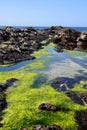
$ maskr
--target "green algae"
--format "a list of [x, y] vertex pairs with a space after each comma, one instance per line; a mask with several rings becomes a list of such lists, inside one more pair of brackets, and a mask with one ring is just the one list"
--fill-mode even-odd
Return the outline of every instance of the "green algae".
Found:
[[71, 56], [75, 57], [79, 57], [79, 56], [87, 58], [87, 52], [83, 51], [85, 50], [81, 51], [71, 51], [69, 50], [65, 52], [69, 53]]
[[85, 80], [81, 80], [79, 84], [75, 84], [73, 89], [72, 90], [74, 91], [79, 95], [83, 93], [86, 93], [87, 92], [87, 88], [86, 90], [83, 86], [86, 84], [87, 84], [87, 81]]
[[31, 55], [34, 56], [37, 58], [40, 58], [45, 56], [49, 56], [53, 54], [52, 53], [48, 51], [47, 50], [52, 47], [52, 48], [56, 46], [52, 43], [51, 42], [48, 46], [44, 46], [44, 49], [40, 49], [39, 51], [36, 51]]
[[[42, 125], [55, 124], [60, 125], [63, 130], [67, 130], [65, 129], [72, 130], [78, 130], [78, 125], [74, 119], [75, 113], [78, 109], [78, 111], [83, 110], [87, 110], [87, 107], [85, 107], [75, 103], [68, 97], [63, 93], [61, 92], [59, 92], [52, 88], [50, 81], [48, 81], [48, 77], [42, 72], [36, 72], [36, 70], [42, 70], [45, 68], [46, 58], [45, 60], [39, 59], [45, 56], [50, 56], [52, 55], [51, 52], [46, 51], [49, 49], [49, 48], [55, 46], [52, 44], [50, 45], [44, 48], [44, 49], [34, 53], [33, 55], [34, 55], [40, 60], [36, 60], [36, 61], [29, 64], [24, 68], [22, 68], [18, 70], [6, 72], [0, 72], [0, 82], [3, 83], [8, 79], [12, 78], [16, 78], [20, 80], [16, 82], [15, 87], [9, 87], [5, 93], [6, 93], [6, 98], [8, 105], [8, 106], [3, 112], [3, 120], [0, 122], [4, 125], [3, 126], [0, 130], [18, 130], [21, 128], [28, 128], [28, 130], [30, 130], [34, 127], [33, 126], [38, 124]], [[38, 109], [38, 106], [42, 103], [46, 102], [44, 103], [50, 103], [54, 105], [59, 106], [62, 108], [70, 109], [66, 112], [56, 112], [42, 111]], [[87, 84], [87, 81], [82, 81], [78, 84], [75, 84], [74, 88], [72, 88], [72, 90], [79, 94], [87, 91], [82, 87], [86, 82]]]
[[[71, 100], [63, 93], [58, 92], [56, 91], [51, 87], [49, 82], [41, 82], [43, 84], [40, 84], [41, 77], [40, 75], [39, 78], [37, 73], [30, 73], [25, 71], [25, 69], [20, 69], [22, 70], [9, 72], [1, 73], [0, 74], [0, 81], [5, 82], [5, 80], [13, 77], [17, 78], [20, 80], [16, 83], [16, 87], [10, 87], [6, 92], [7, 97], [6, 98], [8, 103], [8, 107], [4, 110], [4, 114], [2, 122], [4, 127], [0, 128], [2, 130], [17, 130], [24, 127], [29, 128], [27, 129], [31, 130], [34, 125], [39, 124], [56, 124], [60, 125], [63, 129], [63, 130], [67, 129], [76, 130], [78, 129], [78, 126], [74, 119], [74, 115], [76, 110], [85, 110], [86, 108], [77, 104], [76, 104]], [[57, 112], [55, 113], [51, 112], [47, 112], [38, 110], [38, 106], [43, 102], [47, 102], [55, 105], [60, 107], [69, 109], [69, 111], [65, 113], [63, 112]], [[39, 82], [35, 82], [37, 79]], [[38, 84], [39, 87], [37, 87]], [[43, 75], [45, 76], [44, 73]], [[43, 81], [43, 76], [42, 79]], [[36, 85], [36, 88], [35, 86]]]
[[46, 40], [42, 40], [44, 41], [40, 42], [42, 45], [46, 45], [48, 41]]
[[6, 42], [1, 42], [0, 44], [3, 44], [8, 45], [12, 42], [8, 41], [4, 41]]

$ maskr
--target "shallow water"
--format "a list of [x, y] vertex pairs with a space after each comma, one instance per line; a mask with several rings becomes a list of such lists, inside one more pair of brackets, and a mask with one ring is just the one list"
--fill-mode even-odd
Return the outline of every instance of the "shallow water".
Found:
[[[15, 70], [24, 68], [27, 71], [32, 72], [36, 72], [40, 75], [43, 75], [43, 73], [48, 80], [52, 80], [59, 77], [64, 77], [75, 78], [77, 77], [81, 79], [81, 80], [86, 79], [87, 79], [87, 58], [85, 56], [85, 51], [84, 53], [83, 51], [84, 55], [81, 55], [79, 51], [78, 52], [74, 51], [74, 53], [79, 53], [78, 56], [73, 55], [67, 52], [56, 52], [54, 48], [50, 48], [45, 50], [52, 53], [49, 55], [43, 56], [40, 58], [34, 59], [36, 60], [27, 61], [23, 61], [16, 64], [11, 65], [7, 66], [0, 66], [0, 72], [13, 71]], [[41, 67], [35, 68], [34, 68], [31, 66], [29, 66], [33, 63], [35, 65], [37, 64], [38, 66], [37, 62], [42, 62], [45, 61], [44, 66], [44, 68], [39, 68]]]

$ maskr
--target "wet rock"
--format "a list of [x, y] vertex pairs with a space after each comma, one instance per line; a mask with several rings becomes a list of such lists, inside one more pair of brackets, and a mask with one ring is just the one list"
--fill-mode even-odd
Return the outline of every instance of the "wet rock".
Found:
[[7, 104], [6, 101], [6, 94], [5, 96], [4, 92], [0, 86], [0, 112], [5, 108]]
[[58, 111], [58, 108], [55, 106], [51, 104], [47, 103], [43, 103], [38, 107], [40, 110], [53, 111]]
[[[1, 84], [0, 85], [0, 115], [1, 115], [3, 110], [7, 107], [6, 96], [5, 91], [8, 87], [13, 86], [16, 81], [18, 81], [18, 79], [14, 78], [10, 78], [12, 79], [8, 79], [5, 83]], [[0, 124], [1, 128], [3, 124]]]
[[65, 94], [72, 100], [76, 103], [82, 105], [84, 105], [84, 103], [80, 97], [73, 91], [67, 91]]
[[33, 130], [62, 130], [62, 128], [60, 126], [56, 125], [37, 125], [33, 127]]
[[52, 111], [53, 112], [60, 111], [64, 112], [69, 110], [68, 109], [62, 108], [58, 106], [53, 105], [48, 103], [41, 103], [43, 104], [39, 105], [38, 109], [46, 111]]
[[74, 79], [65, 77], [61, 77], [54, 79], [54, 80], [51, 85], [52, 85], [53, 88], [60, 92], [65, 92], [69, 90], [69, 88], [72, 88], [72, 83], [75, 82]]
[[79, 112], [80, 111], [76, 112], [75, 118], [77, 122], [81, 128], [83, 130], [87, 130], [87, 111], [81, 111]]
[[1, 87], [3, 91], [4, 90], [11, 86], [13, 86], [16, 81], [18, 81], [18, 79], [14, 78], [10, 78], [12, 79], [8, 79], [5, 83], [1, 84], [0, 85], [0, 89]]
[[82, 93], [84, 94], [80, 94], [82, 95], [80, 96], [82, 101], [83, 101], [84, 105], [87, 106], [87, 93]]

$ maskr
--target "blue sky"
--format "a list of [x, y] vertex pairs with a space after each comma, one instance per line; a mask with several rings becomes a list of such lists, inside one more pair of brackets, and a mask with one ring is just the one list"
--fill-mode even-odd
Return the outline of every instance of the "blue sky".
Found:
[[87, 26], [87, 0], [0, 0], [0, 25], [6, 25], [15, 26], [13, 25], [20, 26], [50, 26], [54, 25], [63, 26]]

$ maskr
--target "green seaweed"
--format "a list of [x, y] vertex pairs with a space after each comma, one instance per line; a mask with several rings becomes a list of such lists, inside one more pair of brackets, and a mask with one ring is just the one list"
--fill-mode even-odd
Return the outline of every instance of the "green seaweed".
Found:
[[86, 53], [83, 49], [83, 51], [79, 51], [67, 50], [66, 52], [70, 54], [71, 56], [75, 57], [79, 57], [79, 56], [87, 58], [87, 51]]
[[[8, 104], [7, 108], [3, 111], [3, 120], [0, 122], [4, 125], [3, 126], [0, 130], [18, 130], [21, 128], [28, 128], [28, 130], [32, 130], [33, 126], [38, 124], [43, 125], [53, 124], [60, 125], [63, 130], [67, 130], [65, 129], [72, 130], [78, 130], [78, 125], [74, 119], [75, 113], [78, 109], [78, 111], [83, 110], [87, 110], [87, 107], [83, 106], [80, 105], [75, 103], [68, 97], [62, 92], [59, 92], [52, 88], [50, 81], [49, 81], [47, 76], [42, 72], [39, 72], [38, 74], [38, 69], [39, 69], [43, 70], [45, 66], [46, 60], [39, 59], [40, 58], [46, 56], [51, 56], [52, 54], [46, 50], [50, 49], [49, 48], [54, 46], [53, 43], [46, 47], [44, 47], [44, 49], [34, 53], [33, 55], [35, 55], [39, 60], [37, 60], [29, 64], [24, 68], [22, 68], [18, 70], [6, 72], [0, 72], [0, 82], [3, 83], [7, 81], [5, 80], [12, 78], [16, 78], [20, 80], [15, 83], [15, 87], [10, 87], [6, 90], [5, 95], [6, 93], [6, 99]], [[43, 102], [48, 103], [64, 108], [68, 109], [70, 111], [64, 112], [59, 112], [61, 111], [56, 112], [44, 111], [39, 110], [38, 107], [41, 103], [45, 103]], [[79, 94], [86, 91], [83, 87], [82, 89], [83, 84], [87, 83], [87, 81], [82, 81], [78, 84], [75, 84], [73, 89], [72, 90]], [[37, 69], [37, 73], [36, 71]]]

